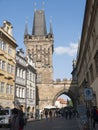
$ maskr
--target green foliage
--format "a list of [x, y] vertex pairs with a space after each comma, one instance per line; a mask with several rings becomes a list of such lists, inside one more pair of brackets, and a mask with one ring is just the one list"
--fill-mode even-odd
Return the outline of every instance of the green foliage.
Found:
[[73, 106], [73, 104], [72, 100], [67, 100], [67, 105], [69, 106]]

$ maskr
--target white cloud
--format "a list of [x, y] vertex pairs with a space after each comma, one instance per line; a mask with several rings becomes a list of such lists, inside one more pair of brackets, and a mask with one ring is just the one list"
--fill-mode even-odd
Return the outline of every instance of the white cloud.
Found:
[[76, 55], [78, 46], [78, 43], [70, 43], [70, 45], [68, 46], [64, 46], [66, 47], [61, 46], [54, 48], [54, 50], [55, 54], [60, 55], [64, 54], [68, 54], [68, 55], [72, 56]]

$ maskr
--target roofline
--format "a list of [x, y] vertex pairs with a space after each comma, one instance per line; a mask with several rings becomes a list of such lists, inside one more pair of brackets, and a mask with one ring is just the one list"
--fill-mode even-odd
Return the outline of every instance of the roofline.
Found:
[[7, 33], [1, 28], [0, 27], [0, 31], [10, 39], [15, 43], [16, 47], [19, 45], [16, 44], [16, 40], [11, 36]]

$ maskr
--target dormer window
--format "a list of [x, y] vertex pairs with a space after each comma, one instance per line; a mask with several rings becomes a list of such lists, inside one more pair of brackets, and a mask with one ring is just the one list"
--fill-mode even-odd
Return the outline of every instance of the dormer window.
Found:
[[12, 36], [12, 28], [13, 28], [10, 22], [6, 21], [4, 21], [3, 24], [4, 25], [3, 28], [8, 34]]

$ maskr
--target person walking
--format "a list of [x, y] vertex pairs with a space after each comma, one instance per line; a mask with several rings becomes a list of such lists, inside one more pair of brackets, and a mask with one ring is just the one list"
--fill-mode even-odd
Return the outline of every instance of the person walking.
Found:
[[20, 110], [18, 111], [19, 121], [19, 130], [23, 130], [25, 124], [25, 120], [23, 116], [23, 112]]
[[11, 130], [19, 130], [19, 122], [18, 109], [15, 108], [12, 110], [13, 116], [11, 120]]
[[50, 109], [49, 113], [49, 117], [52, 118], [52, 111]]
[[48, 112], [49, 111], [45, 110], [45, 114], [46, 120], [48, 117]]
[[98, 124], [98, 117], [97, 112], [97, 108], [98, 107], [94, 106], [91, 112], [91, 117], [93, 121], [93, 126], [94, 130], [97, 122]]

